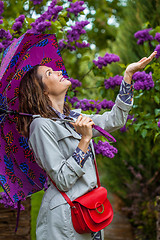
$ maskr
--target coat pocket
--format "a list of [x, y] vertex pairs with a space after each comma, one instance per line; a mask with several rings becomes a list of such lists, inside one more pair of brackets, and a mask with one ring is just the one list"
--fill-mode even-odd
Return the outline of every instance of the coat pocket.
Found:
[[49, 205], [50, 210], [51, 210], [63, 204], [66, 204], [66, 200], [60, 195], [60, 196], [53, 197], [50, 202]]

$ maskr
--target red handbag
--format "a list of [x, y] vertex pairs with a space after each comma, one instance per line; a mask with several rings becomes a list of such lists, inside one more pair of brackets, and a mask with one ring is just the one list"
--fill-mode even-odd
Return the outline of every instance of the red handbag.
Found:
[[94, 158], [95, 167], [96, 171], [97, 181], [98, 187], [72, 201], [70, 199], [66, 194], [58, 189], [55, 184], [50, 177], [49, 177], [51, 181], [58, 190], [62, 195], [71, 207], [71, 213], [73, 226], [76, 232], [80, 234], [92, 232], [96, 232], [101, 230], [110, 224], [113, 218], [113, 210], [111, 205], [107, 197], [107, 189], [101, 186], [97, 167], [96, 161]]

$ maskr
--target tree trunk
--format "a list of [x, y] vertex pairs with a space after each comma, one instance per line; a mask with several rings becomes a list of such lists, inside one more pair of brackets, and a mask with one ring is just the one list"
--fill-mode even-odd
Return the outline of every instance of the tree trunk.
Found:
[[17, 210], [13, 210], [10, 208], [4, 208], [4, 207], [1, 203], [0, 206], [0, 240], [31, 240], [30, 231], [31, 233], [31, 200], [29, 197], [27, 200], [22, 203], [25, 208], [25, 210], [20, 212], [20, 215], [18, 229], [16, 233], [15, 232], [17, 216]]

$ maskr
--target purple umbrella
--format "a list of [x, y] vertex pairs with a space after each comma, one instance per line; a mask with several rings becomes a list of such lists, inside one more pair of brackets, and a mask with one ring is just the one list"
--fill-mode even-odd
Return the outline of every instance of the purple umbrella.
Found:
[[50, 67], [55, 71], [61, 70], [64, 77], [68, 77], [64, 64], [59, 51], [57, 41], [55, 35], [51, 34], [43, 35], [45, 34], [32, 34], [26, 33], [19, 38], [14, 40], [12, 44], [8, 47], [4, 53], [0, 71], [0, 183], [13, 202], [17, 202], [24, 199], [34, 193], [43, 189], [46, 181], [46, 173], [39, 167], [35, 161], [33, 153], [29, 148], [27, 139], [18, 132], [15, 122], [16, 122], [16, 115], [12, 113], [18, 110], [19, 103], [18, 98], [19, 84], [24, 74], [34, 66], [38, 64]]

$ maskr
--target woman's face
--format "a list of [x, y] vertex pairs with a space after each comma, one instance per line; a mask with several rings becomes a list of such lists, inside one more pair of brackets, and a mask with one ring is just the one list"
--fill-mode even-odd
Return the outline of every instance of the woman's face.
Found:
[[45, 85], [47, 88], [46, 90], [49, 96], [57, 96], [63, 93], [66, 93], [67, 90], [71, 84], [71, 82], [62, 76], [62, 71], [53, 71], [53, 69], [49, 67], [45, 66], [39, 66], [37, 71], [38, 75], [42, 76], [42, 81]]

